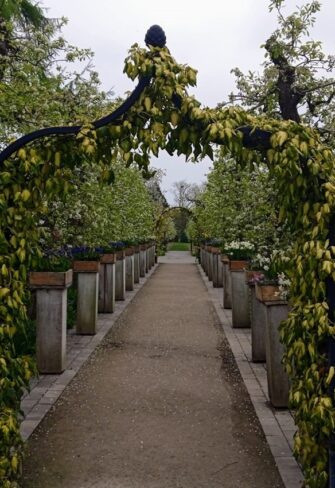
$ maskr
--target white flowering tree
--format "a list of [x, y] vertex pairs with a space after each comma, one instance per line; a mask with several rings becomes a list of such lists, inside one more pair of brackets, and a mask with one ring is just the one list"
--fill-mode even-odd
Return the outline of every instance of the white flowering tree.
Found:
[[70, 245], [79, 246], [83, 245], [92, 246], [107, 246], [110, 242], [119, 240], [130, 241], [146, 240], [154, 236], [154, 220], [155, 206], [140, 172], [136, 167], [127, 168], [121, 160], [114, 167], [114, 181], [110, 184], [100, 181], [99, 167], [93, 168], [89, 167], [83, 176], [82, 171], [75, 184], [75, 191], [70, 192], [65, 198], [56, 199], [53, 203], [47, 219], [43, 222], [47, 232], [45, 244], [48, 248]]
[[209, 239], [216, 238], [226, 243], [245, 240], [252, 242], [256, 249], [273, 245], [280, 229], [278, 223], [278, 210], [275, 204], [275, 188], [265, 167], [255, 165], [252, 169], [239, 167], [235, 160], [221, 157], [217, 152], [212, 171], [210, 171], [205, 189], [199, 197], [194, 211], [195, 219], [193, 225], [193, 235], [197, 234], [198, 238]]

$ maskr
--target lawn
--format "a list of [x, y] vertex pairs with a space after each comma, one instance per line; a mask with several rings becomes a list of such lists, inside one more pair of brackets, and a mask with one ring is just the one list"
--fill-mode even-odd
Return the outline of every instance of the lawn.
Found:
[[190, 247], [189, 243], [177, 242], [173, 242], [168, 244], [168, 250], [171, 251], [189, 251]]

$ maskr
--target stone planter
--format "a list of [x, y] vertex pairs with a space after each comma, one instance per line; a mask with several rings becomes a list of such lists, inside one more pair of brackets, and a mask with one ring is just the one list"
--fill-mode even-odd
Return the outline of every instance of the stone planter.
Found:
[[287, 302], [281, 300], [277, 301], [273, 301], [268, 302], [264, 302], [266, 309], [266, 353], [267, 375], [269, 396], [272, 405], [276, 408], [288, 408], [289, 386], [289, 380], [282, 363], [282, 359], [284, 351], [284, 346], [280, 343], [279, 329], [280, 323], [288, 317], [288, 307]]
[[231, 279], [231, 274], [229, 270], [229, 259], [225, 257], [225, 258], [222, 259], [223, 269], [223, 305], [224, 309], [231, 309], [232, 307], [232, 300]]
[[73, 274], [71, 269], [65, 272], [31, 272], [29, 275], [29, 286], [36, 291], [36, 333], [37, 331], [36, 345], [37, 367], [39, 372], [43, 374], [59, 374], [63, 372], [66, 366], [66, 336], [67, 330], [66, 326], [67, 318], [67, 288], [72, 285]]
[[145, 277], [146, 271], [146, 245], [144, 244], [143, 246], [143, 243], [140, 247], [140, 277]]
[[133, 248], [129, 248], [125, 250], [126, 270], [126, 291], [133, 291], [134, 289], [134, 250]]
[[76, 330], [77, 334], [86, 335], [94, 335], [96, 332], [98, 308], [99, 280], [100, 263], [97, 261], [73, 261], [73, 271], [78, 274], [77, 279], [77, 311]]
[[266, 307], [264, 303], [260, 301], [256, 298], [255, 284], [249, 282], [250, 309], [251, 329], [252, 362], [265, 362], [266, 360], [265, 340], [266, 326]]
[[115, 276], [115, 301], [121, 301], [125, 300], [126, 292], [126, 268], [125, 251], [119, 251], [116, 253]]
[[140, 281], [140, 247], [138, 246], [134, 246], [134, 283], [139, 283]]
[[103, 254], [100, 260], [99, 281], [99, 289], [98, 312], [101, 313], [110, 313], [114, 312], [115, 308], [115, 268], [116, 256], [113, 252], [113, 254]]
[[248, 286], [245, 279], [245, 270], [238, 270], [230, 269], [231, 281], [231, 292], [232, 314], [232, 328], [250, 328], [249, 298], [249, 291]]

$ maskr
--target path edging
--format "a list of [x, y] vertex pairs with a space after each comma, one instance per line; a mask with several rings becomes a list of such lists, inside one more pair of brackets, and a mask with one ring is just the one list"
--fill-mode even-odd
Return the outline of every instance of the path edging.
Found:
[[222, 308], [222, 288], [214, 288], [199, 264], [197, 264], [200, 275], [206, 287], [222, 328], [226, 337], [258, 418], [281, 477], [286, 488], [299, 488], [303, 482], [303, 476], [300, 468], [293, 455], [293, 435], [296, 430], [292, 416], [288, 410], [276, 409], [270, 406], [267, 391], [266, 371], [263, 364], [251, 362], [251, 352], [250, 329], [232, 329], [231, 311]]

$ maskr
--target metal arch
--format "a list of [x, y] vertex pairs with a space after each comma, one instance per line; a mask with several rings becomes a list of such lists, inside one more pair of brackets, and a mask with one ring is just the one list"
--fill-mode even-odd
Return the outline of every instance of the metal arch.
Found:
[[190, 218], [193, 214], [192, 210], [188, 208], [180, 206], [174, 206], [170, 207], [166, 207], [160, 214], [156, 222], [155, 226], [156, 230], [157, 230], [164, 216], [165, 215], [172, 211], [176, 210], [185, 211], [188, 215]]
[[[0, 163], [2, 163], [14, 153], [21, 148], [30, 142], [43, 137], [57, 135], [75, 135], [79, 133], [83, 125], [78, 125], [76, 126], [68, 126], [50, 127], [37, 130], [21, 137], [10, 144], [0, 153]], [[138, 84], [131, 94], [115, 111], [108, 115], [93, 122], [94, 129], [97, 129], [111, 123], [118, 124], [118, 119], [124, 115], [139, 98], [143, 91], [150, 83], [152, 79], [152, 76], [145, 76], [140, 79]]]
[[[27, 134], [19, 138], [5, 148], [0, 154], [0, 164], [2, 163], [14, 153], [27, 144], [42, 137], [60, 135], [75, 135], [80, 132], [82, 125], [68, 126], [50, 127], [37, 130]], [[124, 115], [139, 98], [142, 93], [152, 80], [153, 76], [144, 76], [140, 78], [137, 86], [128, 98], [112, 113], [93, 122], [92, 126], [96, 129], [112, 123], [116, 125], [122, 122], [117, 120]], [[265, 150], [271, 148], [270, 139], [271, 133], [260, 129], [255, 129], [245, 126], [236, 129], [243, 133], [243, 145], [248, 148]], [[158, 47], [164, 47], [166, 43], [166, 37], [162, 28], [157, 25], [153, 25], [148, 30], [145, 37], [146, 44]], [[178, 110], [181, 106], [181, 98], [178, 94], [173, 94], [172, 101]]]

